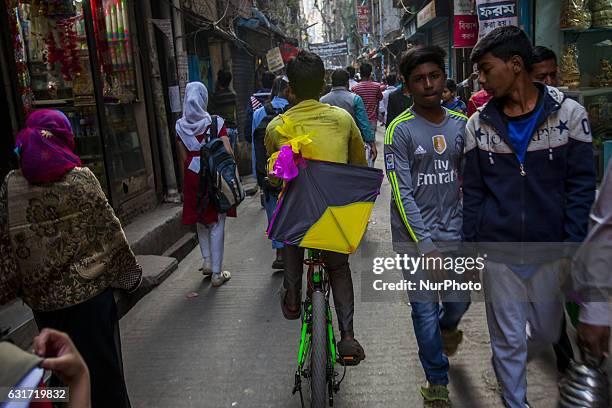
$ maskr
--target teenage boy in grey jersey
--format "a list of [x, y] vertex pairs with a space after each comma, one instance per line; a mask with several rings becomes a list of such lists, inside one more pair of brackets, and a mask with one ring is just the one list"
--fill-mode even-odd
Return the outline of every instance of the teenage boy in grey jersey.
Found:
[[[414, 47], [404, 55], [400, 63], [400, 69], [414, 102], [412, 106], [391, 122], [386, 133], [384, 151], [385, 164], [388, 177], [392, 186], [391, 222], [394, 252], [416, 256], [423, 254], [428, 258], [444, 258], [457, 249], [461, 240], [462, 220], [462, 208], [458, 175], [460, 172], [466, 116], [442, 107], [440, 103], [446, 83], [444, 52], [439, 46]], [[453, 355], [462, 339], [462, 332], [457, 329], [458, 323], [469, 306], [469, 294], [448, 293], [409, 291], [414, 329], [419, 348], [419, 357], [429, 385], [420, 389], [427, 405], [438, 407], [449, 406], [447, 383], [449, 364], [447, 355]], [[406, 279], [414, 281], [419, 285], [419, 281], [428, 280], [426, 271], [420, 270], [412, 275], [405, 270]], [[429, 271], [437, 280], [458, 278], [453, 272]]]

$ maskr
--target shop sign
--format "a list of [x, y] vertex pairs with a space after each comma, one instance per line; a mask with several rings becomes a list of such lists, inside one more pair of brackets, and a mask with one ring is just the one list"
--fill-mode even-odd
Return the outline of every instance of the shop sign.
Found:
[[369, 2], [364, 5], [356, 5], [357, 11], [357, 24], [358, 32], [363, 34], [364, 33], [369, 33], [371, 30], [371, 8]]
[[322, 59], [327, 58], [338, 56], [348, 55], [348, 46], [346, 40], [342, 41], [338, 41], [334, 42], [313, 44], [309, 44], [310, 51], [320, 56]]
[[476, 6], [479, 23], [479, 38], [483, 37], [490, 32], [499, 27], [510, 26], [518, 26], [517, 9], [516, 0], [476, 0]]
[[279, 47], [274, 47], [276, 48], [271, 49], [267, 52], [266, 57], [269, 71], [275, 72], [280, 70], [284, 68], [284, 64], [282, 56]]
[[417, 15], [417, 27], [421, 27], [436, 17], [435, 0], [433, 0], [419, 11]]
[[460, 15], [469, 15], [474, 14], [473, 4], [473, 0], [454, 0], [454, 7], [453, 12], [455, 16]]
[[477, 42], [479, 29], [478, 19], [476, 15], [454, 15], [454, 48], [473, 48]]

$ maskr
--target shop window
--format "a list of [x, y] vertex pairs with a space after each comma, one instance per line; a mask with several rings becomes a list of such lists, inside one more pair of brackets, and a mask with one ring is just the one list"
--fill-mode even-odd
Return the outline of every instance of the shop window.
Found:
[[130, 27], [128, 6], [126, 0], [90, 0], [92, 9], [94, 33], [100, 68], [104, 106], [108, 160], [114, 193], [124, 196], [136, 189], [124, 189], [124, 183], [143, 185], [142, 180], [136, 182], [135, 178], [146, 178], [144, 161], [139, 137], [138, 120], [147, 121], [143, 118], [139, 118], [137, 106], [139, 102], [133, 43], [135, 38]]
[[26, 112], [44, 108], [58, 109], [64, 112], [71, 121], [76, 140], [76, 152], [80, 157], [85, 166], [90, 167], [106, 191], [107, 186], [94, 92], [94, 83], [91, 71], [82, 3], [75, 1], [52, 1], [21, 0], [8, 2], [9, 25], [15, 56], [18, 86], [23, 106]]

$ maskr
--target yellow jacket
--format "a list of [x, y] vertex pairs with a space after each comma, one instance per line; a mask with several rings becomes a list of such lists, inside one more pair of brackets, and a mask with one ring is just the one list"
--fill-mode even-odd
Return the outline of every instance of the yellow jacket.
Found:
[[[301, 147], [303, 158], [347, 164], [367, 165], [365, 154], [364, 144], [359, 130], [350, 114], [344, 110], [315, 100], [304, 100], [283, 114], [300, 129], [300, 134], [309, 134], [311, 142]], [[278, 115], [267, 125], [264, 143], [269, 156], [278, 151], [284, 145], [289, 144], [290, 138], [278, 131], [275, 127], [284, 125], [282, 117]]]

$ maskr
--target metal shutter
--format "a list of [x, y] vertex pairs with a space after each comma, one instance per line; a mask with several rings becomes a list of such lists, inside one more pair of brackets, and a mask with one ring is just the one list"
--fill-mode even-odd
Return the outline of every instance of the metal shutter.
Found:
[[246, 108], [248, 102], [255, 89], [255, 58], [242, 49], [232, 45], [232, 72], [233, 78], [232, 85], [236, 94], [237, 108], [237, 114], [239, 137], [239, 152], [237, 152], [238, 158], [239, 173], [243, 175], [251, 173], [251, 153], [246, 143], [242, 143], [245, 128]]
[[443, 19], [442, 22], [433, 27], [431, 31], [431, 44], [439, 46], [446, 52], [445, 62], [446, 70], [447, 74], [449, 74], [448, 65], [449, 67], [449, 36], [448, 19]]

